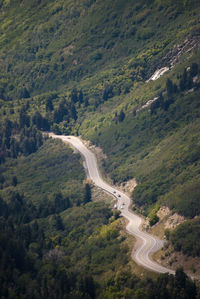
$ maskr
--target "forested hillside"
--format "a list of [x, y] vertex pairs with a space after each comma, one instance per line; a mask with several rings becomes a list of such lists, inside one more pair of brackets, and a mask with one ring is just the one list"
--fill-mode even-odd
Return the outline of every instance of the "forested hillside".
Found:
[[[115, 184], [125, 183], [134, 177], [138, 184], [132, 194], [134, 209], [150, 218], [152, 227], [159, 219], [156, 213], [163, 204], [172, 211], [184, 216], [187, 220], [173, 231], [167, 231], [166, 236], [174, 250], [180, 251], [187, 255], [200, 256], [199, 240], [200, 230], [199, 222], [200, 210], [200, 136], [200, 4], [198, 0], [75, 0], [0, 0], [0, 160], [0, 298], [198, 298], [198, 287], [178, 268], [175, 277], [167, 275], [149, 278], [141, 278], [133, 273], [134, 264], [130, 259], [130, 241], [123, 232], [123, 223], [117, 212], [113, 212], [110, 205], [101, 201], [96, 202], [90, 185], [86, 180], [80, 157], [60, 142], [49, 139], [44, 132], [52, 131], [58, 134], [68, 134], [79, 135], [102, 148], [107, 157], [102, 161], [103, 170]], [[162, 77], [155, 77], [155, 70], [164, 70]]]
[[198, 39], [199, 31], [198, 1], [194, 0], [186, 1], [169, 1], [129, 0], [125, 2], [121, 0], [113, 1], [95, 1], [91, 0], [81, 1], [48, 1], [20, 0], [2, 1], [0, 18], [1, 24], [0, 49], [2, 70], [1, 83], [1, 99], [18, 99], [45, 93], [45, 97], [51, 91], [66, 94], [69, 88], [77, 87], [77, 89], [84, 88], [88, 96], [99, 102], [101, 99], [103, 90], [112, 85], [112, 91], [107, 91], [103, 98], [110, 97], [115, 94], [126, 93], [132, 87], [133, 82], [147, 80], [151, 73], [164, 63], [169, 65], [169, 58], [174, 59], [174, 57], [170, 57], [169, 52], [173, 55], [176, 51], [171, 51], [176, 43], [183, 43], [185, 38], [188, 38], [191, 44], [195, 44], [194, 40]]

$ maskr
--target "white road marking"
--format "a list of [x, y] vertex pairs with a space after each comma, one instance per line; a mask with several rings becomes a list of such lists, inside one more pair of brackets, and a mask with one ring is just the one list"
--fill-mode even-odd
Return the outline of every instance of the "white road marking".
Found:
[[[64, 142], [66, 142], [70, 144], [81, 153], [85, 160], [85, 164], [88, 171], [89, 178], [94, 182], [96, 186], [97, 186], [116, 197], [116, 198], [122, 202], [124, 202], [123, 209], [120, 209], [122, 214], [129, 222], [126, 227], [127, 231], [135, 237], [136, 239], [141, 241], [141, 245], [135, 250], [133, 248], [132, 258], [140, 265], [146, 268], [146, 269], [160, 273], [166, 273], [175, 274], [175, 271], [164, 267], [152, 260], [151, 255], [163, 247], [164, 241], [159, 239], [156, 237], [141, 230], [142, 218], [137, 215], [129, 210], [131, 199], [125, 194], [104, 182], [99, 173], [98, 167], [95, 155], [91, 151], [87, 149], [78, 137], [70, 136], [56, 135], [50, 132], [49, 136], [60, 139]], [[122, 205], [120, 203], [119, 207]], [[120, 195], [120, 197], [117, 196]]]

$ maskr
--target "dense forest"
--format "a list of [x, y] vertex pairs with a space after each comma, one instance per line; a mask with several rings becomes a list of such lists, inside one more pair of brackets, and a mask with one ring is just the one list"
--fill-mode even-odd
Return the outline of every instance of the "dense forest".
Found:
[[[199, 284], [188, 277], [180, 266], [174, 275], [141, 272], [131, 259], [132, 240], [124, 233], [124, 223], [118, 211], [112, 211], [113, 203], [110, 198], [105, 201], [97, 199], [92, 184], [86, 180], [81, 157], [59, 141], [50, 139], [47, 133], [80, 135], [103, 149], [102, 174], [115, 184], [124, 184], [135, 177], [137, 185], [132, 194], [133, 208], [149, 219], [151, 228], [159, 222], [158, 211], [161, 206], [167, 206], [171, 212], [184, 216], [186, 220], [174, 230], [165, 230], [166, 239], [174, 251], [181, 252], [186, 256], [199, 257], [200, 215], [200, 142], [199, 138], [200, 92], [200, 5], [198, 0], [177, 1], [167, 0], [83, 0], [37, 0], [0, 0], [0, 60], [1, 64], [0, 89], [0, 298], [167, 298], [200, 298]], [[151, 80], [156, 71], [165, 68], [166, 72], [156, 80]]]
[[[125, 237], [120, 236], [121, 225], [120, 220], [113, 217], [110, 209], [103, 202], [93, 203], [86, 203], [84, 198], [83, 204], [73, 207], [69, 207], [69, 200], [64, 199], [62, 194], [57, 194], [54, 208], [48, 201], [48, 212], [28, 202], [24, 196], [16, 192], [10, 192], [6, 199], [0, 198], [1, 217], [0, 226], [0, 243], [1, 261], [0, 265], [1, 298], [125, 298], [175, 298], [197, 298], [197, 286], [186, 275], [182, 269], [178, 269], [175, 276], [171, 275], [161, 275], [155, 281], [149, 278], [144, 280], [131, 273], [129, 267], [125, 266], [128, 262], [130, 253], [125, 242]], [[99, 281], [97, 278], [102, 276], [107, 271], [107, 277]]]

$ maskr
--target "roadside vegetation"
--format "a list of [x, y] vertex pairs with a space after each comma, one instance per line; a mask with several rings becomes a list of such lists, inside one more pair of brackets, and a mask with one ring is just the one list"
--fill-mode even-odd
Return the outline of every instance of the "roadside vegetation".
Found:
[[[114, 183], [123, 183], [135, 177], [138, 184], [132, 194], [135, 209], [150, 219], [150, 225], [155, 225], [159, 220], [157, 213], [160, 206], [166, 205], [173, 211], [185, 216], [188, 220], [166, 235], [174, 249], [188, 255], [199, 256], [200, 176], [199, 120], [200, 110], [200, 11], [199, 1], [145, 0], [100, 0], [56, 1], [0, 0], [0, 57], [1, 65], [0, 88], [0, 287], [0, 297], [5, 298], [199, 298], [198, 286], [185, 275], [182, 269], [178, 269], [175, 276], [161, 275], [154, 279], [140, 278], [133, 274], [130, 265], [130, 250], [125, 236], [120, 232], [123, 228], [119, 213], [113, 213], [110, 206], [100, 201], [92, 202], [91, 187], [85, 180], [85, 176], [80, 156], [60, 142], [47, 138], [44, 132], [52, 131], [58, 134], [69, 134], [80, 135], [102, 148], [107, 157], [103, 161], [103, 168]], [[170, 69], [157, 81], [147, 81], [156, 70], [166, 66]]]
[[189, 220], [185, 222], [181, 225], [176, 228], [175, 231], [171, 232], [171, 234], [168, 230], [166, 233], [168, 240], [170, 240], [173, 246], [176, 251], [181, 251], [188, 256], [200, 256], [200, 252], [199, 247], [200, 249], [199, 242], [199, 233], [200, 219], [198, 218], [197, 218], [193, 220]]
[[[105, 117], [105, 122], [89, 135], [90, 139], [102, 147], [108, 157], [104, 162], [104, 166], [107, 172], [109, 172], [114, 182], [126, 181], [134, 176], [139, 184], [133, 191], [133, 196], [134, 202], [139, 206], [143, 207], [144, 211], [148, 211], [148, 207], [150, 207], [157, 202], [169, 204], [171, 208], [177, 208], [178, 212], [182, 209], [181, 214], [194, 217], [195, 215], [185, 206], [180, 204], [178, 208], [178, 200], [174, 200], [178, 192], [173, 192], [169, 193], [171, 188], [171, 190], [183, 188], [183, 183], [187, 186], [198, 181], [199, 157], [198, 133], [199, 123], [199, 85], [196, 86], [192, 93], [182, 92], [177, 88], [176, 93], [168, 94], [167, 87], [167, 83], [176, 84], [168, 78], [162, 89], [162, 91], [156, 101], [147, 108], [133, 115], [135, 110], [127, 112], [125, 119], [121, 122], [116, 122], [114, 118], [109, 118], [110, 114]], [[143, 86], [142, 92], [148, 91], [149, 86]], [[196, 209], [194, 213], [198, 213], [198, 204]], [[154, 86], [160, 83], [149, 83]], [[178, 75], [182, 78], [182, 74]], [[108, 121], [110, 125], [108, 129]]]
[[1, 165], [0, 216], [0, 240], [1, 264], [0, 269], [1, 291], [1, 297], [12, 298], [24, 296], [26, 298], [49, 298], [69, 296], [73, 299], [78, 293], [81, 298], [85, 294], [93, 298], [98, 288], [93, 278], [102, 279], [107, 273], [113, 273], [129, 261], [130, 257], [128, 255], [129, 250], [125, 236], [121, 237], [122, 224], [119, 215], [114, 217], [110, 207], [103, 202], [91, 202], [91, 193], [89, 184], [83, 184], [85, 176], [80, 156], [75, 153], [60, 141], [47, 139], [37, 151], [25, 157], [21, 156], [16, 159], [8, 158], [5, 163]]

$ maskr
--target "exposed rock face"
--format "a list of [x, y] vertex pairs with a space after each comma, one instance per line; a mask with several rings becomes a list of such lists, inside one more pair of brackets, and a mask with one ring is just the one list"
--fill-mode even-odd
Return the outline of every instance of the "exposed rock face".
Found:
[[133, 190], [137, 185], [136, 179], [134, 178], [131, 180], [127, 181], [126, 186], [125, 184], [125, 188], [127, 188], [131, 193]]
[[152, 81], [150, 80], [154, 81], [161, 77], [165, 72], [169, 70], [169, 67], [164, 67], [155, 71], [155, 73], [145, 82]]
[[131, 194], [134, 189], [137, 185], [136, 179], [134, 178], [130, 180], [125, 183], [123, 183], [119, 186], [121, 190], [129, 195]]
[[160, 207], [160, 208], [157, 213], [157, 215], [161, 221], [164, 217], [165, 217], [169, 215], [170, 215], [171, 212], [169, 208], [165, 206], [164, 206]]
[[175, 229], [179, 224], [183, 223], [186, 219], [182, 216], [176, 213], [172, 215], [167, 219], [167, 221], [165, 223], [165, 228], [168, 229]]
[[[168, 207], [164, 206], [163, 206], [158, 210], [157, 215], [159, 218], [159, 222], [158, 222], [153, 226], [155, 227], [161, 225], [165, 229], [163, 230], [168, 229], [172, 230], [176, 228], [179, 224], [183, 223], [186, 219], [186, 218], [176, 213], [172, 214], [172, 212]], [[149, 218], [147, 217], [143, 225], [144, 228], [149, 228]]]
[[151, 80], [155, 80], [159, 78], [167, 71], [173, 68], [178, 62], [181, 57], [184, 53], [188, 53], [188, 54], [195, 50], [200, 48], [200, 37], [199, 35], [194, 33], [193, 35], [188, 37], [183, 41], [179, 44], [175, 44], [173, 48], [163, 57], [161, 62], [160, 62], [156, 65], [155, 66], [154, 72], [147, 81], [147, 82]]
[[170, 67], [171, 68], [176, 65], [182, 55], [182, 54], [191, 52], [193, 50], [196, 48], [200, 48], [200, 37], [195, 35], [187, 38], [180, 44], [176, 44], [168, 53], [163, 59], [163, 63], [164, 61], [166, 65], [167, 61]]
[[172, 214], [172, 212], [168, 207], [164, 206], [163, 206], [158, 210], [157, 215], [161, 221], [158, 221], [164, 223], [164, 228], [167, 229], [174, 229], [180, 224], [186, 220], [186, 218], [176, 213]]
[[155, 98], [146, 102], [142, 107], [137, 109], [136, 112], [137, 113], [146, 108], [147, 108], [153, 103], [158, 100], [158, 97], [155, 97]]

